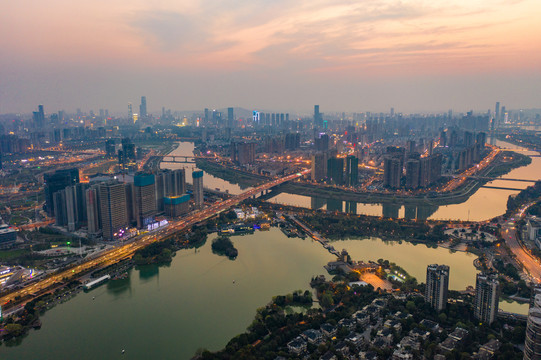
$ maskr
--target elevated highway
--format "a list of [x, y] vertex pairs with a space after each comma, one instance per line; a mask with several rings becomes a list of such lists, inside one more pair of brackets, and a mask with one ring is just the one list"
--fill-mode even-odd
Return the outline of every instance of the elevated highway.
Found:
[[30, 296], [42, 293], [48, 288], [58, 283], [79, 278], [80, 274], [101, 267], [107, 266], [130, 257], [138, 250], [146, 246], [155, 241], [160, 241], [172, 235], [177, 232], [188, 229], [193, 225], [212, 217], [219, 213], [239, 204], [241, 202], [247, 199], [281, 184], [298, 178], [310, 172], [309, 168], [299, 173], [289, 175], [282, 178], [276, 179], [203, 209], [193, 212], [186, 217], [176, 221], [172, 221], [168, 227], [155, 233], [141, 235], [134, 238], [121, 245], [90, 258], [81, 260], [79, 263], [72, 267], [51, 275], [37, 282], [31, 284], [23, 288], [10, 293], [0, 298], [0, 303], [3, 307], [10, 302]]

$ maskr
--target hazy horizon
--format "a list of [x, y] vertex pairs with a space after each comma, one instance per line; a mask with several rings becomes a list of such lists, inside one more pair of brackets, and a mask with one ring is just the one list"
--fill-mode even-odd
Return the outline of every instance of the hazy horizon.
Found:
[[147, 96], [149, 112], [159, 113], [163, 107], [173, 110], [236, 107], [282, 111], [293, 108], [298, 113], [311, 113], [314, 104], [319, 104], [322, 112], [388, 112], [392, 106], [396, 112], [413, 113], [442, 112], [452, 109], [456, 112], [493, 110], [496, 100], [509, 109], [541, 108], [541, 4], [538, 0], [412, 1], [377, 0], [369, 1], [262, 1], [218, 2], [206, 0], [194, 1], [162, 1], [150, 4], [142, 0], [109, 2], [104, 0], [81, 2], [58, 0], [43, 2], [23, 0], [3, 4], [0, 25], [0, 45], [3, 55], [0, 59], [0, 113], [29, 113], [43, 103], [47, 112], [80, 108], [84, 111], [106, 109], [113, 113], [125, 113], [129, 101], [137, 112], [141, 96]]

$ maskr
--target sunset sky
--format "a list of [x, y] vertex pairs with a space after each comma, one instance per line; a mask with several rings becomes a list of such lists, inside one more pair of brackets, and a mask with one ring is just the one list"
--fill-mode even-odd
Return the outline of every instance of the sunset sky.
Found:
[[425, 1], [403, 0], [300, 0], [296, 1], [274, 0], [154, 0], [11, 0], [3, 2], [0, 17], [0, 113], [17, 112], [28, 113], [43, 103], [47, 111], [106, 108], [113, 112], [126, 112], [128, 102], [139, 104], [140, 95], [147, 95], [149, 111], [158, 113], [162, 107], [188, 110], [234, 106], [266, 110], [310, 112], [313, 104], [320, 104], [322, 111], [387, 111], [391, 107], [403, 112], [488, 110], [498, 101], [510, 108], [541, 108], [541, 0], [437, 0]]

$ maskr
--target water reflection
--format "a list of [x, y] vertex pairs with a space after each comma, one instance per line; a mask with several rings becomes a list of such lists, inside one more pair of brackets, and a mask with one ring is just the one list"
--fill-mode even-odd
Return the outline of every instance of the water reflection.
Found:
[[159, 275], [159, 266], [157, 265], [141, 265], [136, 267], [136, 270], [140, 271], [139, 272], [139, 279], [143, 281], [143, 282], [147, 282], [151, 280], [154, 277]]

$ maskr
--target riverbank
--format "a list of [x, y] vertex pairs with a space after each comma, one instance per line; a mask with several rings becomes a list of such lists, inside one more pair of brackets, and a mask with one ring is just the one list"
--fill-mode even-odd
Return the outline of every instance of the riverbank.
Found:
[[[273, 189], [265, 198], [267, 199], [283, 192], [306, 196], [345, 201], [351, 201], [369, 204], [395, 204], [425, 206], [441, 206], [461, 203], [466, 201], [480, 188], [491, 180], [487, 179], [468, 179], [460, 187], [450, 192], [413, 195], [406, 195], [387, 193], [361, 192], [348, 189], [325, 185], [315, 184], [308, 182], [288, 182]], [[230, 168], [217, 162], [204, 159], [198, 159], [198, 167], [203, 169], [210, 174], [235, 183], [242, 183], [252, 186], [266, 180], [272, 180], [264, 176]], [[513, 152], [513, 159], [503, 161], [503, 153], [497, 155], [497, 163], [481, 172], [476, 176], [487, 177], [501, 176], [519, 167], [529, 164], [532, 160], [527, 156]]]

